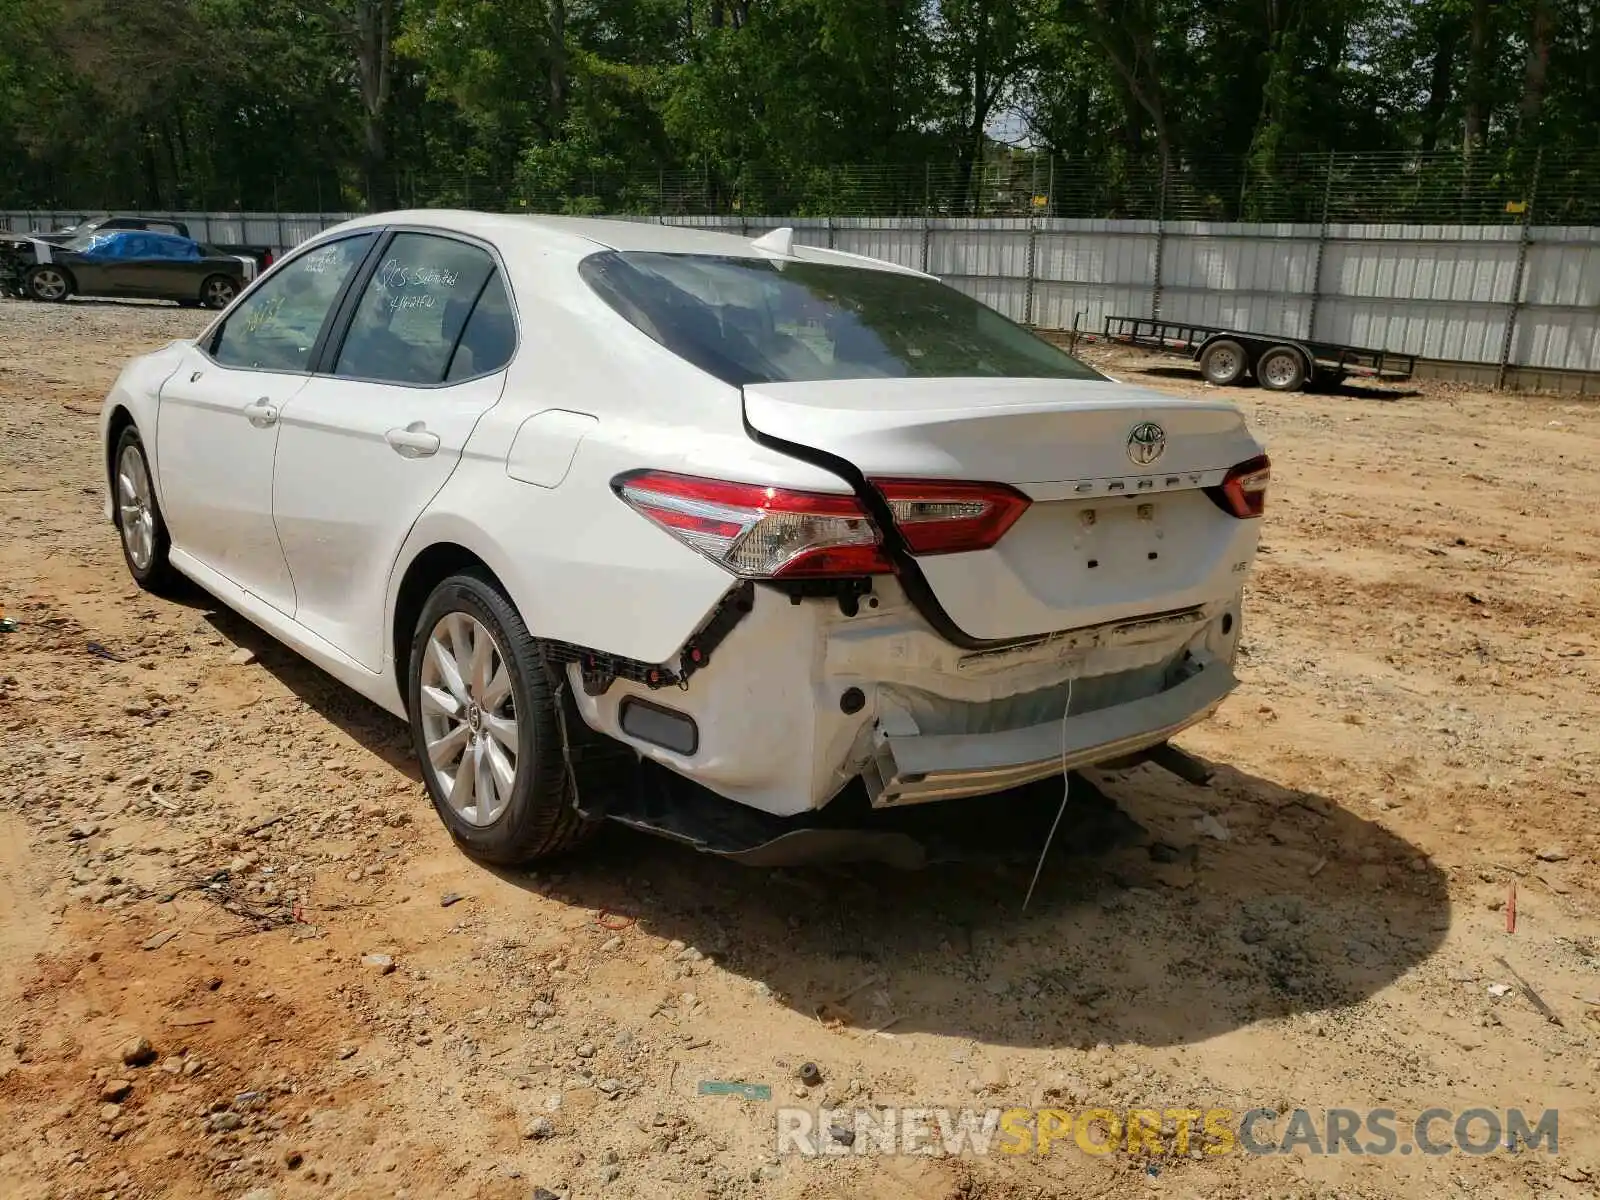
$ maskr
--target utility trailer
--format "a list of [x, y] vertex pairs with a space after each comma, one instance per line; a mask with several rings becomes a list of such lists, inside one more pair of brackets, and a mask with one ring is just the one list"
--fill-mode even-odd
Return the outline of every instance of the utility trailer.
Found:
[[1217, 386], [1228, 386], [1251, 376], [1263, 387], [1277, 391], [1297, 391], [1312, 385], [1332, 385], [1351, 375], [1399, 382], [1412, 378], [1416, 356], [1333, 343], [1137, 317], [1107, 316], [1104, 323], [1104, 340], [1168, 353], [1183, 354], [1197, 361], [1204, 379]]

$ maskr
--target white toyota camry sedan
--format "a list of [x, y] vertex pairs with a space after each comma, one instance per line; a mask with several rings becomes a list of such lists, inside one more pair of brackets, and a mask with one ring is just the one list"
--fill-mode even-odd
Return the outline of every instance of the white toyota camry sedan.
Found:
[[933, 277], [897, 265], [799, 244], [786, 229], [755, 239], [621, 221], [418, 211], [373, 215], [328, 230], [276, 264], [194, 340], [177, 342], [127, 364], [103, 405], [107, 508], [137, 583], [159, 593], [182, 575], [360, 693], [409, 722], [424, 779], [440, 816], [465, 851], [488, 862], [521, 862], [572, 847], [609, 811], [591, 764], [652, 761], [691, 781], [695, 802], [771, 829], [803, 827], [848, 791], [865, 810], [980, 796], [1091, 765], [1135, 763], [1211, 712], [1233, 688], [1243, 582], [1254, 557], [1270, 465], [1233, 405], [1173, 398], [1113, 381]]

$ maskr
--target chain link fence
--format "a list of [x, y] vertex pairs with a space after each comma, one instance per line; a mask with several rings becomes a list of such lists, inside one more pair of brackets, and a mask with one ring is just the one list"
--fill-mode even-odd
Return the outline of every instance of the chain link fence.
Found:
[[[599, 214], [715, 229], [750, 237], [790, 224], [801, 242], [892, 260], [932, 272], [1014, 319], [1045, 330], [1098, 329], [1107, 317], [1137, 315], [1374, 348], [1462, 366], [1456, 377], [1487, 383], [1592, 390], [1600, 370], [1600, 156], [1543, 154], [1523, 163], [1512, 156], [1329, 154], [1280, 161], [1269, 176], [1243, 166], [1211, 173], [1189, 164], [1117, 176], [1043, 156], [1011, 155], [963, 183], [957, 172], [842, 167], [805, 173], [747, 172], [730, 181], [708, 172], [659, 171], [609, 179], [600, 173], [560, 190], [493, 189], [480, 179], [401, 177], [383, 207], [450, 205], [511, 212]], [[204, 242], [289, 247], [361, 211], [347, 190], [344, 208], [166, 211]], [[95, 214], [95, 206], [0, 211], [0, 230], [55, 229]]]
[[1539, 153], [1511, 147], [1474, 153], [1338, 152], [1261, 159], [1177, 158], [1165, 163], [1012, 150], [973, 164], [847, 165], [787, 169], [751, 166], [728, 172], [705, 167], [596, 168], [534, 180], [509, 168], [502, 176], [443, 174], [407, 169], [377, 179], [340, 177], [314, 171], [301, 178], [184, 186], [179, 195], [55, 195], [47, 184], [25, 190], [36, 202], [10, 208], [102, 210], [369, 211], [398, 207], [452, 207], [593, 215], [793, 217], [1037, 217], [1307, 223], [1515, 224], [1530, 220], [1547, 225], [1600, 224], [1600, 150]]
[[[749, 167], [730, 175], [706, 169], [588, 172], [551, 186], [404, 172], [395, 177], [388, 198], [392, 203], [603, 215], [707, 216], [962, 217], [1033, 216], [1076, 218], [1314, 223], [1516, 224], [1535, 210], [1543, 224], [1600, 224], [1600, 151], [1543, 155], [1509, 151], [1477, 153], [1338, 152], [1281, 158], [1269, 164], [1240, 159], [1121, 164], [1019, 152], [973, 166], [836, 166], [789, 170]], [[371, 188], [349, 198], [355, 208], [372, 208]]]

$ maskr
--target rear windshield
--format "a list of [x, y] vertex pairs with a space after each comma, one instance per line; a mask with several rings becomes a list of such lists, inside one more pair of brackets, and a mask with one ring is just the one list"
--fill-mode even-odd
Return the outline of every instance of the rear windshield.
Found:
[[579, 270], [590, 286], [628, 321], [680, 357], [730, 384], [894, 377], [1010, 377], [1104, 379], [1102, 375], [975, 300], [935, 280], [883, 270], [818, 263], [701, 255], [606, 251], [583, 259]]

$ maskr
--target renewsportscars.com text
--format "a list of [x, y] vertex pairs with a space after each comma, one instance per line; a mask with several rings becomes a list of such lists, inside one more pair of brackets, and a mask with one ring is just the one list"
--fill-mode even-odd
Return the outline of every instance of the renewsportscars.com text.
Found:
[[972, 1109], [943, 1108], [815, 1109], [784, 1107], [777, 1110], [777, 1153], [808, 1156], [879, 1155], [978, 1156], [1057, 1153], [1174, 1155], [1283, 1154], [1384, 1156], [1391, 1155], [1486, 1155], [1498, 1152], [1559, 1151], [1559, 1111], [1548, 1109], [1531, 1116], [1518, 1108], [1427, 1109], [1408, 1117], [1386, 1108], [1308, 1110], [1185, 1108], [1111, 1110], [1106, 1108]]

